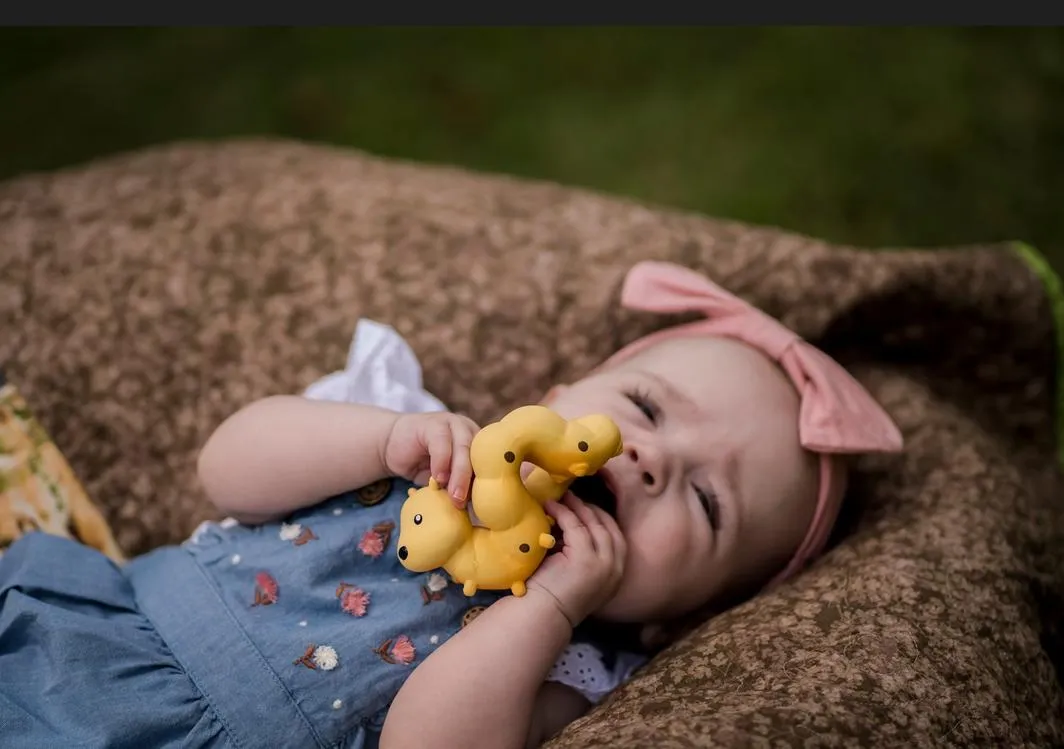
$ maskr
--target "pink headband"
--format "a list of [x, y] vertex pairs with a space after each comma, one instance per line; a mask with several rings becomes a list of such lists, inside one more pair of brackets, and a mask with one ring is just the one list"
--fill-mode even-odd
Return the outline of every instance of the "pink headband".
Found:
[[805, 449], [820, 454], [819, 490], [816, 509], [806, 536], [785, 568], [768, 585], [773, 585], [795, 574], [822, 552], [838, 515], [846, 483], [844, 465], [833, 455], [872, 452], [896, 452], [902, 449], [902, 437], [896, 425], [868, 392], [839, 364], [773, 318], [688, 268], [670, 263], [647, 261], [636, 264], [627, 274], [622, 291], [621, 302], [625, 307], [663, 313], [702, 312], [707, 319], [656, 331], [628, 345], [607, 360], [607, 366], [663, 340], [680, 336], [709, 335], [735, 338], [759, 350], [780, 364], [800, 395], [799, 442]]

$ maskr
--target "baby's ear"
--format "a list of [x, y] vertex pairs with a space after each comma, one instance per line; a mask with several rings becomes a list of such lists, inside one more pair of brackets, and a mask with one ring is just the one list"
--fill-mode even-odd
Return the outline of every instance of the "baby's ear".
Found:
[[548, 390], [541, 400], [541, 405], [549, 406], [558, 396], [568, 388], [568, 385], [555, 385]]

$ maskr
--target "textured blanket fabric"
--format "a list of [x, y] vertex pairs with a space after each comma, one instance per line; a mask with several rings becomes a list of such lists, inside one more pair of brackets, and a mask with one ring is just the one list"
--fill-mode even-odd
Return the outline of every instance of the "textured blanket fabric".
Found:
[[1044, 286], [1011, 246], [868, 252], [777, 231], [670, 212], [558, 186], [375, 159], [359, 153], [284, 142], [246, 141], [221, 144], [176, 144], [0, 184], [0, 364], [19, 387], [104, 512], [127, 554], [181, 539], [210, 514], [193, 476], [197, 449], [222, 418], [255, 397], [297, 390], [342, 364], [356, 318], [364, 315], [392, 324], [411, 341], [425, 366], [427, 385], [450, 405], [483, 422], [540, 396], [552, 382], [578, 377], [624, 342], [674, 319], [620, 311], [615, 303], [622, 274], [638, 258], [670, 259], [697, 268], [793, 327], [847, 364], [893, 414], [908, 440], [904, 455], [858, 460], [839, 542], [824, 559], [792, 583], [714, 618], [661, 654], [637, 678], [554, 740], [552, 747], [829, 746], [1058, 746], [1063, 744], [1064, 495], [1056, 469], [1054, 324]]

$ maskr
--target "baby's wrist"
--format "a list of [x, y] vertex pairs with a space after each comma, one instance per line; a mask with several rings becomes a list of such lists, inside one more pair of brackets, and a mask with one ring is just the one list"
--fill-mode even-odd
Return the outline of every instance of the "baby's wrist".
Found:
[[380, 435], [377, 441], [378, 451], [378, 457], [383, 475], [389, 476], [398, 474], [389, 464], [388, 456], [396, 428], [404, 414], [400, 412], [381, 409], [383, 413], [383, 422]]
[[530, 604], [543, 609], [547, 617], [555, 619], [562, 623], [571, 632], [580, 622], [582, 618], [575, 617], [570, 607], [565, 605], [557, 596], [548, 589], [534, 582], [527, 585], [527, 591], [524, 597]]

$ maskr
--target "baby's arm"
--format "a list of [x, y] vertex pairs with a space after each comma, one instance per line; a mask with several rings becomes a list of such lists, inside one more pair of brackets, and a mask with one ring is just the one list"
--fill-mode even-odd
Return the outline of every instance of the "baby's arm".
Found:
[[623, 572], [624, 540], [611, 517], [569, 495], [564, 505], [547, 505], [563, 533], [564, 547], [545, 561], [529, 581], [526, 596], [501, 598], [432, 654], [408, 678], [389, 710], [381, 738], [381, 749], [403, 749], [426, 746], [426, 730], [430, 730], [432, 747], [470, 749], [536, 747], [589, 708], [586, 699], [564, 685], [544, 682], [551, 667], [571, 638], [572, 628], [613, 594]]
[[[297, 396], [273, 396], [252, 403], [225, 420], [210, 437], [198, 457], [198, 474], [209, 499], [222, 511], [245, 523], [264, 522], [391, 475], [403, 476], [415, 481], [426, 481], [429, 471], [442, 483], [449, 483], [457, 502], [463, 503], [471, 475], [467, 447], [478, 427], [467, 418], [451, 413], [405, 414], [373, 406], [312, 400]], [[435, 449], [435, 443], [446, 443], [447, 449]], [[465, 450], [449, 447], [465, 443]], [[428, 445], [433, 447], [430, 465]]]
[[[381, 739], [381, 749], [419, 749], [426, 746], [469, 749], [535, 746], [564, 725], [541, 708], [540, 699], [550, 668], [571, 637], [571, 626], [549, 595], [531, 588], [523, 598], [507, 597], [490, 606], [478, 618], [431, 654], [410, 676], [390, 707]], [[557, 684], [563, 691], [564, 706], [575, 720], [586, 708], [586, 703], [576, 692]], [[431, 741], [427, 741], [426, 729], [431, 730]]]

